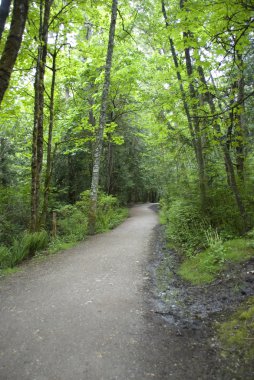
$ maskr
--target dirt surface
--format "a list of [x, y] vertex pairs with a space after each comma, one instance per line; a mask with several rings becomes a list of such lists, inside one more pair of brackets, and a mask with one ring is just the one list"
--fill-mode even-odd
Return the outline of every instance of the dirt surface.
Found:
[[[189, 380], [234, 379], [221, 370], [216, 348], [212, 343], [211, 329], [204, 320], [185, 316], [186, 307], [183, 314], [165, 299], [157, 280], [155, 274], [165, 252], [165, 244], [153, 205], [146, 204], [131, 208], [131, 216], [120, 226], [111, 232], [91, 237], [74, 248], [48, 258], [42, 262], [30, 262], [23, 267], [22, 271], [8, 277], [0, 279], [1, 292], [0, 353], [0, 380], [123, 380], [162, 379]], [[179, 311], [173, 313], [173, 308]]]
[[254, 380], [254, 361], [246, 363], [242, 357], [242, 353], [238, 351], [236, 346], [231, 352], [222, 352], [215, 328], [219, 323], [227, 320], [241, 303], [254, 294], [254, 260], [229, 266], [225, 272], [216, 280], [209, 284], [194, 286], [180, 278], [177, 274], [181, 259], [179, 255], [167, 247], [163, 225], [156, 226], [156, 238], [153, 242], [153, 258], [150, 263], [150, 270], [152, 282], [152, 288], [154, 311], [160, 315], [170, 326], [173, 332], [174, 327], [190, 346], [203, 345], [204, 349], [200, 359], [201, 367], [207, 365], [211, 371], [207, 379], [242, 380]]

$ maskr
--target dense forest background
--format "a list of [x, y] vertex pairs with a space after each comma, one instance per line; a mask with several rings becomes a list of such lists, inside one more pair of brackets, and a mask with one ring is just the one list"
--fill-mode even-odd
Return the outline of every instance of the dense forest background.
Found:
[[[96, 230], [100, 231], [118, 223], [127, 214], [122, 207], [134, 202], [161, 201], [163, 222], [169, 223], [168, 234], [174, 244], [192, 255], [211, 243], [217, 243], [242, 235], [253, 228], [254, 208], [253, 187], [254, 183], [253, 120], [253, 47], [254, 3], [250, 0], [188, 0], [98, 1], [66, 0], [8, 1], [2, 0], [0, 9], [1, 49], [0, 67], [1, 101], [0, 124], [0, 237], [2, 265], [12, 265], [24, 257], [47, 245], [50, 236], [52, 244], [82, 239], [89, 232], [90, 194], [96, 152], [101, 139], [101, 154], [99, 158], [99, 194], [96, 206]], [[111, 47], [112, 58], [108, 60]]]

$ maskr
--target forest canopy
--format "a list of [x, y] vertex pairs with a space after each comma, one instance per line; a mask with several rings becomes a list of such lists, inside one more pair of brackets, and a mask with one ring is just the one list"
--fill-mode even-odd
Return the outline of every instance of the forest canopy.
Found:
[[[0, 8], [0, 125], [0, 244], [4, 252], [15, 244], [15, 239], [27, 232], [51, 234], [57, 217], [57, 234], [71, 222], [75, 230], [83, 217], [78, 213], [82, 209], [87, 219], [79, 238], [85, 236], [96, 215], [134, 202], [161, 201], [165, 219], [171, 223], [171, 235], [180, 236], [182, 221], [186, 221], [184, 240], [190, 223], [200, 232], [212, 228], [224, 239], [242, 235], [253, 228], [254, 208], [253, 188], [254, 182], [253, 122], [254, 2], [250, 0], [156, 0], [128, 1], [36, 0], [8, 1], [2, 0]], [[188, 249], [195, 253], [203, 243], [191, 234]], [[68, 232], [72, 239], [76, 231]], [[95, 203], [91, 214], [91, 201]]]

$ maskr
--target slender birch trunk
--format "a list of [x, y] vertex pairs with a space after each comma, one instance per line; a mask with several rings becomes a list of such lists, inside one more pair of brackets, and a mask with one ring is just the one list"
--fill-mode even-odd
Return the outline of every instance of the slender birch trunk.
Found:
[[100, 116], [95, 145], [92, 177], [91, 188], [90, 206], [89, 217], [89, 230], [90, 234], [94, 234], [95, 232], [96, 215], [97, 203], [98, 192], [99, 178], [100, 164], [103, 142], [103, 135], [106, 122], [106, 115], [108, 100], [108, 96], [110, 84], [110, 78], [112, 63], [114, 46], [115, 30], [116, 25], [117, 13], [118, 0], [112, 0], [111, 19], [109, 35], [107, 53], [106, 61], [104, 82], [102, 94], [101, 103]]

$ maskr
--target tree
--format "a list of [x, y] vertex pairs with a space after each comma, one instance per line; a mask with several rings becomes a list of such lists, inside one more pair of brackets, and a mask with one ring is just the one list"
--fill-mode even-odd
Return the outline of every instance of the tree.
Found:
[[97, 199], [99, 179], [100, 164], [103, 141], [103, 135], [105, 127], [106, 121], [107, 112], [108, 96], [110, 84], [110, 78], [114, 46], [115, 32], [117, 16], [117, 12], [118, 0], [112, 0], [111, 16], [111, 20], [109, 33], [107, 55], [106, 60], [105, 71], [105, 75], [102, 94], [99, 125], [96, 137], [94, 152], [93, 171], [92, 175], [91, 192], [91, 202], [89, 216], [90, 233], [93, 234], [95, 230]]
[[1, 40], [3, 31], [4, 31], [6, 20], [9, 14], [10, 7], [11, 3], [11, 0], [3, 0], [1, 1], [0, 10], [0, 42]]
[[[14, 67], [21, 44], [28, 13], [28, 8], [29, 0], [14, 0], [13, 10], [12, 14], [12, 18], [9, 32], [4, 48], [0, 61], [0, 107], [2, 102], [4, 95], [9, 85], [10, 78]], [[3, 26], [5, 21], [3, 21], [1, 26]], [[8, 7], [8, 3], [5, 9], [5, 11]]]
[[31, 170], [32, 174], [31, 183], [31, 222], [30, 227], [31, 231], [37, 231], [40, 227], [39, 209], [40, 195], [40, 186], [41, 174], [43, 159], [43, 132], [44, 110], [44, 81], [47, 53], [48, 34], [50, 10], [53, 0], [48, 1], [40, 0], [40, 15], [39, 40], [37, 60], [34, 87], [35, 94], [34, 105], [34, 126], [33, 131], [32, 154], [32, 163]]

